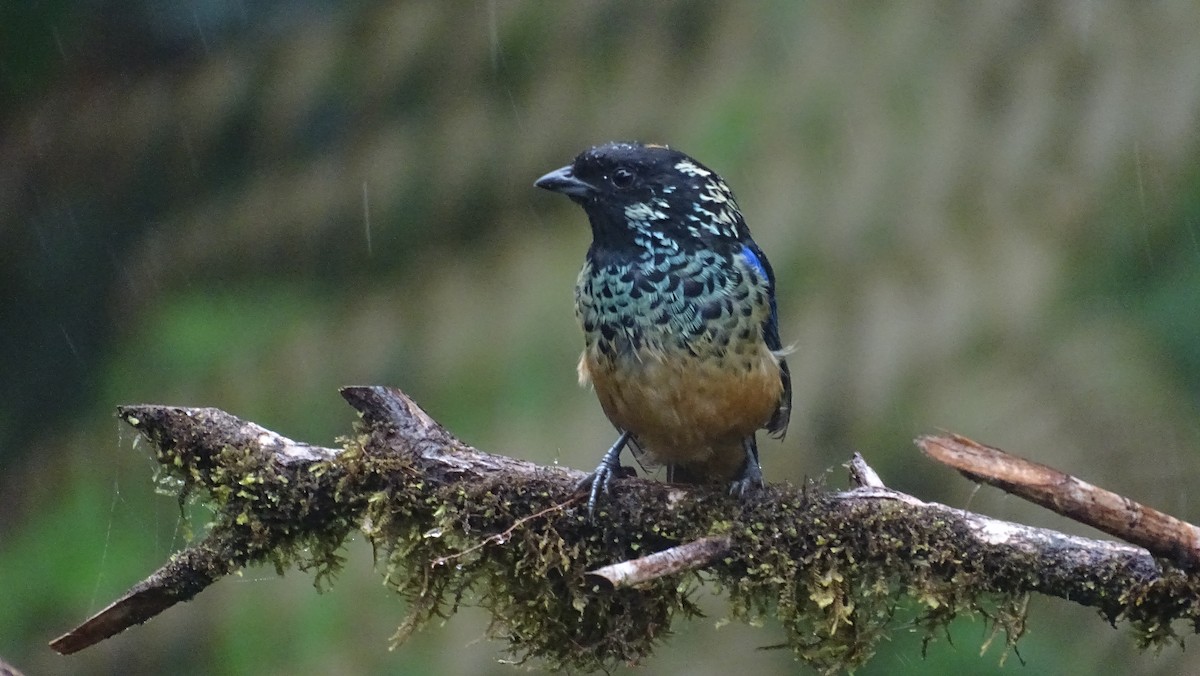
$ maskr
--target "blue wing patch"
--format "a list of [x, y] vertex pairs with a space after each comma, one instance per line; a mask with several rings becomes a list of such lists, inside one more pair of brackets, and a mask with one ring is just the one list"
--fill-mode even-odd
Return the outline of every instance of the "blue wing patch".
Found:
[[741, 253], [746, 260], [756, 271], [760, 275], [765, 279], [769, 279], [769, 276], [763, 263], [752, 249], [747, 245], [743, 245]]

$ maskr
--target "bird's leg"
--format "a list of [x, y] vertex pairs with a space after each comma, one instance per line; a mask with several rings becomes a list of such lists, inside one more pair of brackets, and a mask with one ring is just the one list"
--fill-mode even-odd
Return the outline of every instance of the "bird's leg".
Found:
[[607, 450], [596, 470], [579, 482], [576, 487], [577, 491], [590, 486], [589, 498], [587, 503], [589, 516], [593, 515], [598, 496], [601, 488], [606, 494], [610, 494], [610, 483], [612, 476], [620, 470], [619, 456], [630, 439], [631, 433], [623, 430], [615, 443]]
[[744, 462], [739, 476], [730, 484], [730, 493], [744, 498], [750, 491], [763, 487], [763, 481], [761, 467], [759, 463], [756, 442], [754, 435], [744, 438], [742, 443], [745, 454]]

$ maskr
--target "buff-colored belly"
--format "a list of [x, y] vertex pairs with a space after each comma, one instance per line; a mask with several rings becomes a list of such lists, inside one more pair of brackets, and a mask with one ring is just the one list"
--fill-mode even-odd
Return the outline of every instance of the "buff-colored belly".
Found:
[[639, 445], [653, 461], [687, 467], [691, 476], [699, 475], [711, 480], [727, 480], [735, 476], [745, 458], [742, 441], [766, 423], [778, 403], [782, 388], [777, 360], [764, 345], [750, 361], [727, 359], [699, 359], [689, 355], [679, 360], [644, 353], [637, 358], [631, 356], [617, 361], [598, 359], [586, 351], [580, 361], [580, 378], [591, 380], [604, 412], [614, 425], [633, 434]]

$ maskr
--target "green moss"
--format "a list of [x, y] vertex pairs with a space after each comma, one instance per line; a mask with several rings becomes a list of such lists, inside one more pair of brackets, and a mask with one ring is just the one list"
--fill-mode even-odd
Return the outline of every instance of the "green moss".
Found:
[[[432, 620], [451, 616], [462, 602], [481, 605], [494, 617], [490, 630], [520, 662], [534, 658], [550, 669], [596, 670], [643, 661], [669, 634], [673, 621], [700, 613], [692, 598], [700, 584], [712, 584], [728, 596], [731, 619], [756, 624], [776, 618], [795, 657], [826, 673], [850, 670], [868, 660], [889, 627], [903, 620], [924, 633], [926, 643], [941, 638], [954, 617], [983, 616], [994, 628], [985, 646], [1003, 635], [1007, 655], [1024, 631], [1028, 591], [1039, 588], [1039, 562], [1034, 555], [963, 546], [975, 540], [956, 519], [932, 520], [898, 500], [845, 500], [815, 487], [773, 486], [745, 502], [702, 488], [665, 497], [662, 484], [622, 480], [592, 522], [564, 481], [499, 475], [486, 482], [437, 481], [404, 454], [367, 452], [381, 442], [365, 435], [343, 441], [345, 450], [333, 461], [285, 466], [256, 454], [228, 447], [209, 457], [165, 448], [159, 458], [181, 496], [206, 493], [216, 514], [209, 539], [230, 544], [230, 556], [240, 564], [270, 560], [280, 572], [292, 564], [314, 572], [318, 589], [328, 584], [341, 565], [340, 549], [349, 533], [360, 529], [370, 539], [386, 583], [410, 603], [409, 615], [393, 639], [397, 645]], [[1115, 602], [1102, 596], [1122, 571], [1095, 568], [1096, 606], [1110, 609], [1127, 603], [1119, 618], [1130, 621], [1142, 646], [1159, 646], [1178, 640], [1174, 628], [1157, 617], [1200, 617], [1194, 576], [1171, 570], [1132, 589]], [[586, 572], [715, 534], [729, 534], [733, 553], [698, 572], [660, 579], [634, 589], [605, 590], [588, 581]]]
[[[728, 593], [732, 618], [757, 624], [767, 617], [777, 617], [796, 656], [824, 672], [852, 668], [868, 660], [904, 598], [920, 598], [923, 610], [915, 622], [932, 638], [960, 613], [982, 614], [992, 620], [1011, 646], [1024, 630], [1024, 596], [987, 595], [978, 582], [985, 577], [943, 546], [958, 539], [948, 525], [905, 522], [902, 511], [837, 509], [823, 492], [773, 489], [765, 499], [741, 502], [718, 493], [695, 492], [670, 504], [637, 483], [625, 485], [590, 524], [577, 498], [552, 483], [537, 484], [498, 477], [487, 485], [430, 485], [414, 473], [410, 481], [392, 484], [369, 500], [364, 521], [384, 567], [387, 582], [411, 603], [410, 615], [394, 638], [399, 643], [433, 619], [450, 616], [466, 598], [488, 609], [493, 616], [492, 635], [506, 641], [517, 659], [539, 658], [550, 669], [596, 670], [641, 661], [667, 636], [673, 619], [699, 614], [691, 595], [706, 580]], [[632, 589], [606, 591], [588, 583], [585, 572], [716, 533], [730, 533], [738, 556], [720, 561], [704, 574], [688, 573]], [[829, 535], [817, 541], [803, 541], [796, 523], [804, 523]], [[366, 470], [379, 475], [396, 475], [394, 465]], [[621, 511], [622, 519], [609, 519], [604, 510]], [[962, 569], [946, 581], [950, 568]]]
[[[1109, 617], [1110, 621], [1124, 619], [1130, 622], [1137, 645], [1142, 649], [1152, 648], [1158, 650], [1169, 645], [1183, 646], [1183, 641], [1172, 623], [1163, 621], [1163, 618], [1185, 617], [1200, 618], [1200, 595], [1197, 591], [1196, 575], [1174, 568], [1167, 568], [1158, 578], [1129, 589], [1121, 596], [1120, 602], [1126, 608], [1121, 617]], [[1193, 633], [1200, 633], [1200, 619], [1192, 622]]]
[[[698, 585], [695, 576], [663, 581], [643, 589], [602, 592], [584, 581], [584, 572], [614, 561], [631, 558], [668, 542], [649, 528], [636, 532], [592, 528], [578, 508], [578, 500], [552, 484], [497, 480], [468, 489], [460, 485], [432, 485], [415, 476], [408, 482], [389, 486], [368, 502], [364, 522], [384, 568], [387, 582], [410, 602], [410, 616], [394, 637], [398, 644], [431, 619], [450, 615], [467, 596], [493, 613], [492, 635], [506, 640], [517, 659], [540, 658], [552, 669], [571, 668], [590, 670], [639, 661], [668, 634], [674, 614], [697, 615], [689, 594]], [[395, 466], [376, 469], [395, 476]]]
[[231, 560], [235, 567], [257, 563], [272, 563], [280, 575], [291, 566], [313, 572], [317, 589], [326, 589], [345, 561], [340, 551], [346, 539], [358, 526], [362, 499], [333, 495], [325, 474], [343, 472], [337, 462], [283, 464], [258, 451], [227, 446], [214, 454], [184, 444], [176, 445], [163, 440], [154, 440], [161, 470], [157, 480], [161, 490], [175, 490], [182, 510], [186, 501], [203, 496], [215, 515], [208, 525], [208, 540], [223, 545], [221, 555]]
[[[822, 671], [835, 672], [863, 664], [874, 652], [876, 646], [906, 598], [917, 599], [922, 610], [913, 621], [931, 639], [940, 634], [952, 619], [963, 614], [983, 614], [1005, 633], [1009, 645], [1013, 645], [1024, 629], [1024, 597], [989, 593], [979, 584], [984, 579], [970, 562], [986, 559], [956, 549], [964, 539], [946, 524], [913, 521], [903, 509], [889, 509], [886, 502], [871, 503], [870, 507], [832, 504], [833, 497], [813, 491], [793, 496], [779, 488], [770, 499], [744, 505], [732, 548], [739, 556], [726, 558], [714, 570], [716, 581], [728, 593], [733, 618], [753, 623], [775, 616], [786, 632], [787, 644], [800, 659]], [[811, 541], [797, 537], [796, 522], [805, 522], [822, 536]]]

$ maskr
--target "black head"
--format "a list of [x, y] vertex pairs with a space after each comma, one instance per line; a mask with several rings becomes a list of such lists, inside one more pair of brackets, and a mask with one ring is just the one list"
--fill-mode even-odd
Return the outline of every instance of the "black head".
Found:
[[535, 182], [535, 186], [564, 194], [583, 207], [591, 223], [595, 244], [603, 246], [647, 248], [656, 244], [671, 247], [710, 246], [714, 243], [743, 241], [749, 237], [743, 218], [731, 191], [719, 176], [685, 154], [664, 146], [633, 143], [611, 143], [591, 148], [577, 156], [573, 163], [543, 176]]

